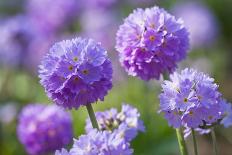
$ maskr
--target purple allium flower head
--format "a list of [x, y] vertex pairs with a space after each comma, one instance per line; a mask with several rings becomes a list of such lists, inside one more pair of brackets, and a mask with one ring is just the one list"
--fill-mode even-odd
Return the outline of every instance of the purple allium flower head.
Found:
[[173, 16], [164, 10], [157, 7], [152, 7], [154, 8], [140, 9], [136, 10], [126, 18], [124, 24], [121, 25], [117, 33], [116, 42], [116, 48], [119, 53], [121, 63], [128, 73], [133, 76], [137, 76], [144, 80], [149, 80], [153, 78], [159, 79], [161, 74], [167, 72], [173, 72], [176, 67], [177, 62], [178, 62], [185, 58], [189, 45], [188, 33], [181, 19], [177, 19]]
[[46, 91], [48, 96], [58, 105], [62, 106], [66, 108], [74, 108], [78, 109], [82, 105], [86, 105], [95, 102], [99, 100], [104, 100], [104, 97], [112, 86], [112, 68], [111, 63], [107, 56], [107, 52], [101, 47], [100, 43], [97, 43], [91, 39], [75, 38], [77, 39], [68, 40], [57, 43], [52, 47], [40, 66], [39, 75], [41, 79], [41, 83], [44, 87]]
[[213, 79], [201, 72], [199, 72], [193, 69], [183, 69], [180, 74], [176, 73], [170, 75], [170, 81], [165, 80], [162, 86], [163, 90], [159, 97], [160, 99], [160, 110], [165, 113], [165, 117], [168, 121], [169, 125], [173, 126], [174, 128], [178, 128], [182, 126], [189, 128], [196, 128], [204, 126], [209, 126], [214, 124], [221, 120], [223, 117], [224, 110], [221, 108], [222, 104], [222, 99], [221, 95], [218, 90], [218, 85], [215, 84]]
[[78, 10], [78, 5], [76, 0], [55, 0], [57, 1], [49, 0], [27, 0], [26, 9], [27, 9], [27, 13], [32, 22], [33, 22], [36, 29], [42, 33], [46, 33], [55, 32], [63, 26], [68, 23], [71, 18], [76, 16], [76, 10]]
[[39, 155], [44, 154], [55, 151], [56, 149], [60, 149], [70, 142], [72, 139], [72, 122], [70, 114], [66, 112], [61, 108], [54, 105], [32, 104], [25, 107], [22, 111], [19, 116], [19, 120], [17, 129], [18, 137], [20, 141], [24, 146], [28, 154], [35, 155]]
[[[99, 126], [100, 130], [104, 131], [106, 130], [112, 132], [121, 136], [125, 138], [127, 140], [125, 141], [130, 141], [136, 137], [139, 131], [144, 132], [145, 130], [145, 128], [143, 124], [143, 121], [138, 118], [140, 118], [140, 114], [137, 109], [129, 105], [123, 103], [121, 112], [118, 112], [117, 109], [113, 108], [109, 110], [102, 112], [96, 112], [96, 116]], [[87, 133], [93, 130], [91, 123], [89, 119], [87, 119], [86, 122], [86, 131]]]
[[202, 4], [198, 2], [188, 2], [186, 3], [181, 3], [176, 5], [173, 9], [174, 14], [178, 17], [182, 17], [185, 22], [186, 27], [189, 29], [190, 33], [190, 43], [192, 47], [201, 47], [206, 45], [211, 44], [215, 41], [217, 34], [218, 29], [216, 20], [211, 10]]
[[92, 130], [85, 135], [80, 136], [78, 140], [74, 140], [74, 144], [72, 149], [70, 150], [70, 154], [73, 155], [120, 155], [118, 154], [126, 155], [130, 155], [134, 152], [132, 151], [134, 150], [130, 149], [130, 145], [124, 138], [117, 134], [109, 132], [110, 131], [98, 131], [95, 129], [93, 130]]

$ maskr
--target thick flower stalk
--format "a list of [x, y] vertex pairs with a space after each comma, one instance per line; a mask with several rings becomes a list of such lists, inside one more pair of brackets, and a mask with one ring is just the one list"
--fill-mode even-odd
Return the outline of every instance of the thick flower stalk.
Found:
[[166, 72], [170, 73], [174, 71], [178, 62], [184, 59], [187, 51], [189, 47], [189, 42], [188, 33], [181, 19], [177, 19], [173, 16], [164, 10], [158, 7], [151, 8], [144, 9], [138, 9], [134, 10], [132, 14], [127, 17], [124, 22], [119, 28], [116, 39], [116, 48], [119, 53], [120, 59], [122, 65], [128, 73], [130, 75], [139, 77], [144, 80], [149, 80], [154, 78], [159, 79], [161, 74], [166, 73]]
[[104, 100], [104, 97], [107, 93], [112, 87], [112, 68], [111, 63], [107, 56], [107, 52], [101, 47], [100, 43], [97, 43], [91, 39], [75, 38], [77, 39], [68, 40], [56, 43], [50, 50], [42, 62], [42, 65], [40, 65], [39, 76], [41, 79], [41, 83], [44, 87], [48, 95], [57, 105], [62, 106], [69, 109], [73, 108], [77, 109], [81, 106], [87, 106], [99, 100]]
[[[139, 131], [142, 132], [146, 131], [145, 130], [145, 126], [144, 128], [143, 122], [140, 118], [140, 114], [137, 109], [129, 105], [123, 103], [121, 111], [119, 112], [114, 108], [110, 108], [112, 109], [102, 112], [96, 112], [96, 117], [100, 131], [108, 131], [113, 132], [118, 135], [125, 138], [126, 141], [130, 141], [136, 137]], [[91, 132], [93, 129], [89, 119], [87, 119], [86, 122], [86, 126], [85, 128], [87, 133]]]
[[67, 150], [63, 149], [60, 151], [56, 151], [56, 155], [132, 155], [133, 151], [134, 150], [130, 149], [130, 144], [122, 137], [117, 134], [109, 132], [110, 131], [98, 131], [95, 129], [84, 135], [80, 136], [78, 140], [74, 139], [74, 143], [73, 146], [69, 152]]
[[24, 146], [28, 154], [33, 155], [38, 155], [50, 153], [56, 151], [54, 150], [60, 149], [66, 145], [71, 141], [73, 136], [72, 129], [72, 122], [70, 114], [66, 112], [58, 106], [54, 105], [32, 104], [23, 108], [19, 116], [19, 120], [17, 129], [18, 137], [20, 141]]

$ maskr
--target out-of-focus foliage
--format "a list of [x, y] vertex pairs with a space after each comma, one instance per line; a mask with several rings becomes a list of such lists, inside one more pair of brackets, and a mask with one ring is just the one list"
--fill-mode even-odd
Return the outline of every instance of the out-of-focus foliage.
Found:
[[[158, 95], [161, 90], [160, 85], [161, 81], [155, 81], [145, 82], [133, 77], [128, 77], [118, 60], [118, 53], [114, 50], [115, 40], [115, 34], [119, 26], [132, 10], [139, 7], [150, 7], [157, 5], [166, 9], [172, 12], [177, 5], [187, 3], [183, 0], [177, 0], [173, 1], [167, 0], [126, 0], [122, 1], [116, 0], [112, 0], [112, 4], [97, 4], [95, 0], [88, 0], [88, 6], [85, 1], [79, 0], [75, 0], [78, 1], [76, 9], [72, 10], [69, 21], [63, 21], [55, 31], [43, 33], [34, 29], [33, 25], [28, 29], [33, 31], [33, 38], [28, 41], [30, 43], [26, 51], [22, 52], [19, 57], [7, 63], [2, 63], [5, 57], [0, 57], [0, 153], [4, 155], [21, 155], [26, 154], [23, 146], [19, 143], [16, 133], [17, 115], [22, 107], [30, 103], [41, 102], [39, 103], [51, 104], [39, 82], [37, 75], [37, 66], [41, 58], [48, 50], [51, 45], [56, 41], [77, 36], [89, 37], [101, 42], [103, 46], [107, 49], [113, 63], [114, 75], [113, 89], [109, 93], [104, 102], [98, 103], [93, 105], [96, 111], [101, 111], [113, 107], [120, 108], [123, 102], [129, 103], [138, 108], [146, 129], [146, 133], [141, 133], [132, 141], [132, 147], [136, 155], [172, 155], [179, 154], [178, 146], [174, 131], [167, 123], [161, 114], [158, 113], [159, 107]], [[219, 86], [219, 88], [225, 98], [232, 102], [232, 61], [230, 60], [232, 56], [232, 33], [231, 29], [232, 25], [232, 0], [223, 0], [219, 1], [213, 0], [199, 0], [198, 2], [211, 12], [216, 21], [217, 34], [211, 43], [206, 43], [199, 47], [191, 49], [186, 60], [179, 65], [179, 69], [186, 67], [193, 67], [209, 74], [214, 77]], [[0, 56], [6, 46], [10, 47], [15, 46], [15, 40], [20, 40], [21, 32], [17, 35], [10, 33], [6, 29], [2, 29], [3, 24], [19, 15], [29, 18], [26, 9], [29, 0], [0, 0], [0, 52]], [[220, 150], [220, 154], [226, 155], [231, 153], [232, 140], [232, 135], [231, 128], [225, 129], [217, 126], [216, 131]], [[84, 131], [85, 120], [88, 116], [85, 108], [80, 108], [78, 111], [72, 110], [75, 137], [80, 136]], [[209, 136], [197, 136], [200, 154], [208, 155], [212, 154], [211, 140]], [[189, 150], [193, 151], [191, 143], [191, 137], [187, 141]], [[1, 43], [6, 38], [14, 38], [9, 42]], [[197, 23], [200, 29], [204, 26], [201, 22]], [[19, 58], [21, 63], [13, 65]], [[49, 7], [56, 6], [55, 0], [54, 4]], [[23, 42], [16, 42], [21, 45]], [[17, 45], [16, 50], [20, 49]]]

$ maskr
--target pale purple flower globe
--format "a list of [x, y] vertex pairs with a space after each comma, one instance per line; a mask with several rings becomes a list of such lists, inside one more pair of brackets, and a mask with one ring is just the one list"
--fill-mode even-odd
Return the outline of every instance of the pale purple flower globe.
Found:
[[[102, 112], [96, 112], [96, 117], [100, 130], [105, 131], [109, 131], [119, 135], [122, 137], [124, 137], [126, 141], [130, 141], [136, 137], [139, 131], [140, 132], [144, 132], [145, 130], [145, 126], [144, 128], [143, 122], [140, 118], [140, 114], [136, 108], [132, 106], [127, 104], [123, 104], [122, 107], [121, 111], [119, 112], [114, 108], [110, 108], [112, 109]], [[85, 128], [87, 133], [93, 130], [90, 120], [91, 119], [87, 119], [86, 122], [86, 126]]]
[[102, 48], [100, 43], [96, 43], [94, 40], [90, 39], [74, 38], [76, 39], [68, 40], [56, 43], [50, 50], [42, 62], [42, 65], [40, 65], [39, 76], [41, 79], [41, 83], [44, 87], [48, 95], [57, 105], [62, 106], [69, 109], [74, 108], [78, 109], [81, 105], [85, 105], [93, 103], [99, 100], [104, 100], [104, 97], [112, 87], [112, 66], [110, 61], [107, 56], [107, 51]]
[[70, 155], [132, 155], [133, 151], [130, 147], [130, 144], [122, 137], [117, 134], [109, 132], [110, 131], [98, 131], [95, 129], [84, 135], [80, 136], [78, 140], [74, 140], [74, 144], [71, 150], [70, 151]]
[[218, 90], [218, 85], [214, 83], [214, 79], [203, 73], [197, 71], [193, 69], [183, 69], [179, 75], [176, 71], [173, 75], [170, 75], [170, 81], [165, 80], [162, 86], [162, 92], [159, 97], [160, 99], [160, 109], [165, 115], [165, 117], [168, 121], [169, 125], [173, 126], [174, 128], [178, 128], [182, 126], [189, 128], [196, 128], [210, 126], [216, 124], [223, 118], [224, 110], [222, 107], [222, 98], [220, 93]]
[[24, 146], [28, 154], [35, 155], [40, 155], [49, 153], [53, 152], [58, 149], [60, 149], [66, 145], [71, 141], [73, 136], [72, 129], [72, 122], [71, 115], [59, 107], [54, 105], [31, 104], [25, 107], [24, 107], [19, 116], [19, 120], [17, 130], [19, 140]]
[[154, 8], [141, 9], [137, 9], [125, 19], [124, 23], [119, 28], [116, 39], [116, 48], [119, 53], [121, 65], [125, 68], [129, 75], [137, 76], [144, 80], [149, 80], [154, 78], [159, 79], [161, 74], [166, 72], [170, 73], [174, 71], [178, 62], [182, 60], [186, 57], [186, 53], [189, 47], [189, 42], [188, 33], [181, 19], [177, 19], [173, 16], [164, 10], [158, 7], [152, 7]]

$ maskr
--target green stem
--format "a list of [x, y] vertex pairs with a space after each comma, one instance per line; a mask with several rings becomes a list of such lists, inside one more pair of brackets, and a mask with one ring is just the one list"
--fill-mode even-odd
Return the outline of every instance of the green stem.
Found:
[[181, 128], [177, 128], [179, 129], [176, 129], [176, 133], [179, 145], [179, 150], [180, 148], [181, 155], [188, 155], [188, 154], [185, 142], [183, 134]]
[[214, 151], [214, 155], [218, 155], [218, 151], [216, 139], [216, 135], [213, 127], [211, 131], [211, 136], [212, 138]]
[[194, 147], [194, 151], [195, 155], [198, 155], [197, 145], [195, 133], [194, 129], [191, 129], [193, 141]]
[[91, 121], [93, 128], [95, 128], [99, 130], [98, 124], [95, 116], [94, 111], [91, 104], [87, 104], [86, 107]]

